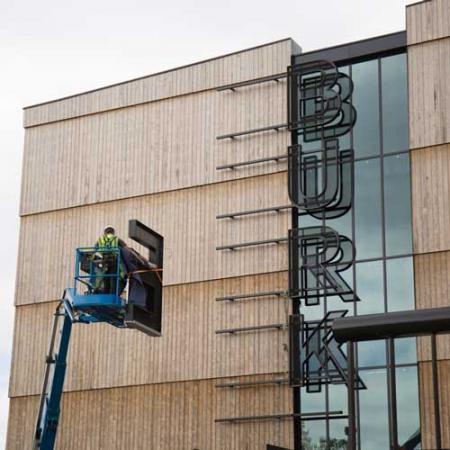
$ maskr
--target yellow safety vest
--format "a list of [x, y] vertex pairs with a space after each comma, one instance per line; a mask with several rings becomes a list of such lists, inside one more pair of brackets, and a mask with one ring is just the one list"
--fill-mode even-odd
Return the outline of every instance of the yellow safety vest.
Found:
[[[107, 235], [103, 235], [98, 238], [96, 245], [100, 247], [118, 248], [119, 246], [119, 240], [117, 236], [113, 235], [111, 236]], [[120, 276], [122, 279], [126, 277], [126, 273], [123, 262], [122, 260], [120, 263]]]
[[112, 247], [117, 248], [119, 245], [118, 237], [114, 235], [108, 236], [110, 235], [103, 235], [98, 239], [97, 243], [99, 247]]

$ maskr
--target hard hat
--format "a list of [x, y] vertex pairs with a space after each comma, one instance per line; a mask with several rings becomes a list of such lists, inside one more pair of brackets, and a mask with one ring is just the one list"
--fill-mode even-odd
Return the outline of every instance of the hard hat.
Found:
[[113, 232], [111, 233], [115, 233], [115, 230], [113, 226], [111, 225], [107, 225], [104, 229], [104, 233], [107, 233], [109, 230]]

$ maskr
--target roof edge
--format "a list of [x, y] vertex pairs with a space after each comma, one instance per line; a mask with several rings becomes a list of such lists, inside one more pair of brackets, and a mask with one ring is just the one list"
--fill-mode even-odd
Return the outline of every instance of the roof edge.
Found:
[[[373, 40], [377, 40], [385, 38], [392, 37], [406, 33], [406, 29], [394, 32], [375, 36], [369, 38], [365, 38], [354, 41], [348, 42], [343, 43], [332, 46], [320, 48], [312, 50], [309, 50], [305, 52], [301, 53], [302, 56], [314, 53], [325, 51], [332, 50], [342, 47], [346, 47], [350, 45], [363, 43], [368, 42]], [[429, 0], [424, 0], [427, 1]]]
[[417, 1], [413, 3], [411, 3], [406, 5], [406, 8], [413, 6], [414, 6], [424, 3], [428, 3], [432, 1], [433, 0], [419, 0], [421, 1]]

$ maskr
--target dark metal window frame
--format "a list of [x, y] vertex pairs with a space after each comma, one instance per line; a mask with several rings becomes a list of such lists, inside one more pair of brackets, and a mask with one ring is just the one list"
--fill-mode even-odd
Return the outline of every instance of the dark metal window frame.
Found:
[[292, 60], [292, 64], [300, 63], [304, 63], [317, 60], [329, 60], [333, 62], [338, 66], [346, 65], [351, 62], [353, 64], [363, 61], [373, 59], [376, 57], [382, 57], [405, 52], [407, 43], [406, 40], [406, 31], [399, 32], [373, 38], [366, 39], [347, 44], [339, 45], [323, 49], [302, 53], [297, 55], [293, 55]]
[[[380, 257], [367, 259], [355, 260], [355, 263], [374, 261], [383, 261], [383, 286], [384, 308], [387, 312], [387, 277], [386, 262], [390, 259], [413, 256], [412, 253], [390, 256], [386, 256], [386, 242], [385, 229], [386, 223], [384, 197], [385, 193], [384, 182], [384, 158], [386, 157], [409, 153], [409, 148], [390, 153], [384, 154], [382, 97], [381, 58], [398, 54], [406, 53], [406, 32], [400, 32], [389, 35], [293, 56], [292, 64], [304, 63], [324, 59], [332, 61], [339, 67], [350, 65], [348, 74], [352, 77], [351, 65], [370, 60], [378, 60], [378, 66], [379, 132], [379, 154], [367, 157], [355, 158], [355, 162], [363, 160], [380, 159], [380, 181], [381, 185], [380, 200], [382, 224], [382, 253]], [[357, 370], [385, 369], [387, 373], [387, 386], [390, 444], [392, 449], [398, 448], [397, 437], [396, 384], [395, 369], [399, 367], [417, 367], [417, 363], [407, 364], [395, 364], [395, 356], [394, 341], [390, 338], [386, 343], [386, 364], [379, 366], [369, 366], [358, 368]], [[296, 417], [301, 417], [300, 387], [293, 387], [294, 435], [294, 450], [301, 450], [301, 420]], [[298, 209], [292, 208], [292, 228], [300, 227]], [[359, 415], [359, 395], [356, 391], [357, 415], [358, 419], [356, 424], [358, 436], [358, 445], [361, 445]], [[355, 232], [355, 210], [351, 208], [351, 236], [354, 240]], [[300, 300], [293, 298], [293, 314], [300, 314]], [[352, 269], [354, 290], [357, 297], [356, 271], [354, 265]], [[297, 144], [298, 133], [294, 130], [291, 134], [291, 145]], [[325, 391], [325, 405], [327, 412], [329, 409], [329, 392], [328, 387]], [[326, 425], [326, 439], [330, 439], [330, 428], [327, 420]], [[353, 314], [357, 313], [357, 302], [353, 303]], [[350, 136], [351, 142], [350, 147], [353, 148], [353, 132]], [[356, 350], [356, 367], [358, 367], [358, 356]], [[325, 302], [325, 313], [328, 307]], [[409, 199], [411, 205], [411, 191]]]

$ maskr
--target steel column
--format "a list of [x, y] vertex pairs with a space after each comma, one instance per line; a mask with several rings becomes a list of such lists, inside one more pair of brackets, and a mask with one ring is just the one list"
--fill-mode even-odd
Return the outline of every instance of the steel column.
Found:
[[357, 450], [356, 443], [356, 425], [355, 402], [355, 366], [354, 343], [350, 341], [347, 344], [347, 367], [348, 379], [347, 383], [348, 401], [348, 447], [347, 445], [348, 450]]
[[438, 373], [437, 354], [436, 335], [434, 332], [431, 336], [432, 367], [433, 396], [435, 421], [435, 430], [436, 450], [442, 450], [441, 435], [440, 405], [439, 396], [439, 384]]

